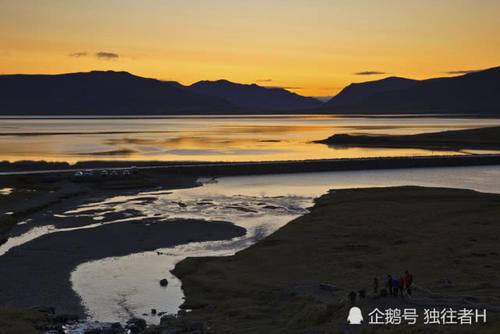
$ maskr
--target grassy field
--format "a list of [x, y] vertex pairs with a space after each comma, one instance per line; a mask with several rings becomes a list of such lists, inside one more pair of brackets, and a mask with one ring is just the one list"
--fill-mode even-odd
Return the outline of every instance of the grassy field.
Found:
[[427, 133], [412, 135], [358, 135], [338, 134], [317, 142], [329, 145], [373, 146], [384, 147], [400, 147], [446, 149], [460, 150], [461, 149], [492, 149], [496, 150], [500, 149], [500, 127], [477, 128], [476, 129], [462, 130], [446, 131], [434, 133]]
[[0, 307], [0, 334], [36, 334], [41, 332], [35, 329], [37, 323], [49, 323], [49, 322], [45, 314], [36, 311], [23, 309], [10, 308]]
[[[319, 198], [310, 213], [291, 222], [259, 243], [230, 257], [216, 258], [189, 258], [178, 264], [174, 272], [182, 281], [186, 296], [186, 307], [195, 309], [185, 315], [185, 319], [202, 322], [215, 333], [339, 333], [343, 331], [350, 306], [347, 300], [348, 292], [366, 288], [369, 296], [357, 303], [365, 313], [375, 307], [410, 307], [419, 301], [430, 307], [436, 305], [462, 306], [465, 299], [483, 307], [496, 305], [498, 312], [488, 311], [488, 324], [477, 326], [365, 326], [364, 333], [499, 333], [500, 277], [500, 196], [464, 190], [412, 187], [396, 187], [336, 191]], [[386, 273], [402, 275], [405, 269], [412, 271], [417, 289], [412, 301], [396, 297], [377, 297], [371, 291], [373, 276], [378, 277], [382, 286]], [[338, 290], [332, 292], [319, 289], [320, 282], [334, 284]]]

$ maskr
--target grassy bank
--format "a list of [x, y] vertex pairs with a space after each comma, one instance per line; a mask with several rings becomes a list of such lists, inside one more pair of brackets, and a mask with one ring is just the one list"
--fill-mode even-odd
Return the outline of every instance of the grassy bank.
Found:
[[42, 332], [36, 329], [36, 324], [41, 323], [48, 324], [50, 322], [46, 315], [42, 313], [32, 310], [24, 309], [10, 308], [0, 307], [0, 334], [36, 334]]
[[500, 127], [489, 127], [476, 129], [448, 131], [433, 133], [427, 133], [412, 135], [358, 135], [338, 134], [317, 142], [329, 145], [338, 145], [391, 147], [423, 148], [442, 149], [451, 149], [455, 150], [466, 149], [492, 149], [496, 150], [500, 149]]
[[[464, 190], [410, 187], [339, 190], [319, 198], [310, 213], [291, 222], [259, 243], [231, 257], [186, 259], [177, 265], [174, 273], [181, 278], [186, 295], [186, 307], [196, 309], [186, 315], [186, 319], [200, 320], [215, 333], [309, 333], [339, 333], [344, 328], [349, 307], [347, 300], [348, 292], [367, 288], [368, 297], [358, 302], [365, 314], [375, 307], [411, 307], [418, 299], [428, 306], [439, 305], [462, 305], [465, 298], [479, 305], [500, 305], [500, 272], [496, 264], [500, 259], [500, 196]], [[413, 272], [417, 289], [413, 302], [394, 297], [377, 297], [370, 292], [373, 276], [378, 277], [382, 286], [386, 273], [401, 275], [406, 268]], [[379, 327], [369, 326], [363, 330], [369, 333], [400, 332], [494, 333], [499, 330], [498, 313], [490, 312], [487, 325], [477, 327], [449, 326]], [[319, 283], [333, 283], [337, 288], [334, 292], [320, 289]]]

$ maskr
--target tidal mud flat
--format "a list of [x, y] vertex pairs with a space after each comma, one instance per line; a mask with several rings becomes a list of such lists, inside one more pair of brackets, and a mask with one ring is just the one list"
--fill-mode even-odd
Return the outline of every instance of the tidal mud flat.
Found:
[[[219, 240], [230, 239], [245, 233], [244, 229], [227, 222], [190, 219], [165, 219], [165, 217], [144, 217], [134, 212], [109, 213], [98, 218], [91, 215], [67, 218], [59, 214], [89, 202], [117, 195], [125, 196], [149, 189], [162, 189], [191, 187], [200, 185], [194, 177], [174, 177], [153, 172], [121, 180], [114, 180], [105, 184], [97, 182], [75, 183], [68, 179], [56, 179], [38, 175], [7, 177], [3, 176], [1, 180], [9, 191], [0, 196], [1, 227], [4, 238], [0, 250], [0, 265], [2, 274], [0, 278], [0, 305], [12, 307], [54, 306], [58, 312], [75, 314], [83, 317], [85, 312], [80, 299], [72, 289], [69, 277], [72, 270], [81, 263], [106, 257], [119, 256], [196, 241]], [[145, 203], [152, 198], [142, 197], [140, 203]]]
[[224, 222], [212, 222], [192, 220], [177, 220], [157, 222], [148, 219], [144, 220], [139, 219], [134, 221], [110, 224], [97, 227], [51, 233], [40, 237], [8, 251], [0, 260], [0, 270], [2, 274], [0, 278], [1, 291], [0, 296], [0, 305], [14, 307], [32, 307], [38, 305], [48, 305], [53, 306], [60, 312], [85, 316], [85, 311], [79, 298], [71, 287], [70, 274], [78, 264], [107, 257], [119, 256], [169, 247], [189, 242], [230, 239], [244, 234], [245, 230], [230, 223]]

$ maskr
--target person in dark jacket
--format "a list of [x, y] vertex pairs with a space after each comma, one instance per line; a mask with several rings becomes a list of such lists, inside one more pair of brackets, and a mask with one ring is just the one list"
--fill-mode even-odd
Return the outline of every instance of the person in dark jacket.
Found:
[[388, 274], [386, 280], [386, 286], [388, 294], [390, 295], [394, 294], [392, 292], [392, 276]]
[[394, 276], [392, 280], [392, 292], [394, 296], [398, 296], [399, 283], [399, 279], [398, 281], [397, 276]]

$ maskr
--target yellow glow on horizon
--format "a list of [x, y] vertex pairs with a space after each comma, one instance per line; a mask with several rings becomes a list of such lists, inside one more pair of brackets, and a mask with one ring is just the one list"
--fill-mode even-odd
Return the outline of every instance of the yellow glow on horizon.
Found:
[[[314, 96], [331, 96], [350, 83], [379, 79], [391, 75], [420, 79], [447, 75], [448, 71], [473, 70], [500, 65], [498, 35], [500, 31], [500, 2], [495, 0], [470, 1], [466, 0], [407, 0], [347, 0], [327, 1], [285, 0], [241, 2], [225, 0], [203, 1], [113, 0], [61, 1], [16, 0], [0, 2], [0, 74], [23, 73], [51, 74], [95, 70], [112, 70], [127, 71], [137, 75], [190, 84], [197, 81], [225, 79], [236, 82], [285, 87], [301, 95]], [[97, 59], [96, 52], [111, 52], [120, 55], [117, 59]], [[365, 76], [353, 74], [365, 71], [379, 71], [387, 74]], [[72, 58], [68, 55], [86, 51], [86, 56]]]

